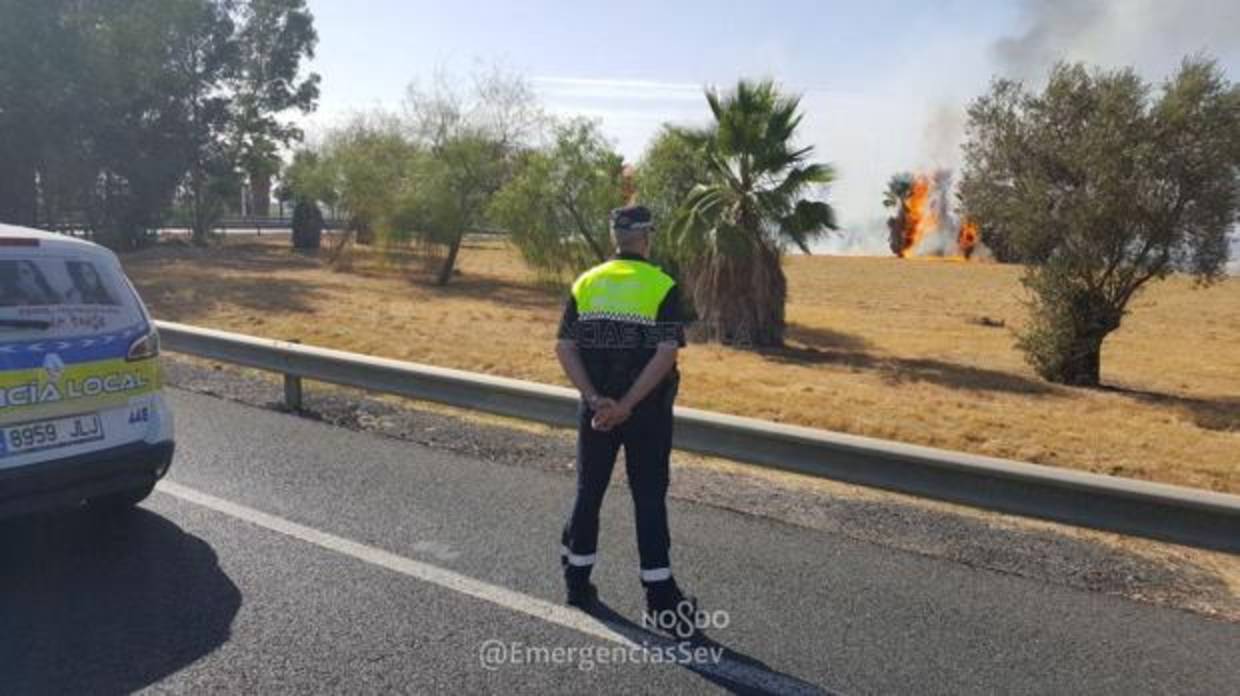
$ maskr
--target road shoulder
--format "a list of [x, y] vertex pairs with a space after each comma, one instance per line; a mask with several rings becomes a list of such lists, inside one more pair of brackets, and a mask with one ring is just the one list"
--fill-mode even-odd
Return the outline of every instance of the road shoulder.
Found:
[[[1179, 609], [1240, 623], [1240, 557], [982, 511], [849, 485], [676, 452], [671, 497], [788, 523], [908, 552], [1050, 583]], [[574, 457], [572, 433], [549, 427], [325, 385], [307, 384], [304, 416], [342, 427], [408, 441], [473, 457], [498, 465], [531, 468], [571, 477]], [[177, 356], [166, 359], [168, 382], [175, 387], [262, 407], [280, 408], [281, 386], [273, 375]]]

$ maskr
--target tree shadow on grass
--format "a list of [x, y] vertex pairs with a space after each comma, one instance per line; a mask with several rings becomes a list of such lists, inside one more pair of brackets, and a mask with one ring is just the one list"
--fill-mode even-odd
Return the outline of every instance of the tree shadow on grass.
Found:
[[[144, 298], [159, 309], [161, 317], [185, 322], [208, 313], [213, 304], [231, 304], [261, 312], [313, 312], [313, 299], [324, 289], [321, 282], [307, 282], [275, 274], [291, 270], [334, 270], [327, 260], [331, 252], [327, 245], [318, 252], [297, 252], [288, 247], [252, 242], [205, 248], [182, 246], [157, 247], [130, 255], [126, 260]], [[397, 250], [387, 258], [377, 248], [366, 250], [367, 257], [354, 259], [352, 265], [338, 268], [341, 287], [347, 287], [349, 277], [399, 280], [446, 297], [461, 297], [524, 308], [546, 309], [558, 306], [561, 293], [538, 282], [522, 282], [478, 274], [455, 274], [445, 287], [433, 284], [435, 266], [421, 267], [427, 260], [413, 250]], [[161, 272], [162, 263], [179, 263], [175, 273]]]
[[806, 345], [802, 347], [789, 346], [757, 350], [762, 357], [773, 362], [802, 365], [822, 364], [843, 366], [854, 370], [875, 372], [892, 385], [921, 382], [926, 382], [950, 388], [971, 391], [987, 391], [1035, 395], [1055, 395], [1061, 392], [1052, 385], [1016, 374], [930, 358], [908, 358], [875, 355], [870, 350], [872, 345], [864, 337], [830, 330], [791, 324], [787, 330], [787, 337]]
[[789, 323], [786, 327], [785, 338], [806, 345], [807, 352], [822, 351], [851, 351], [856, 352], [869, 350], [872, 346], [869, 340], [861, 336], [819, 327], [812, 327], [794, 323]]
[[212, 547], [160, 515], [140, 508], [123, 515], [103, 516], [86, 510], [5, 521], [0, 527], [0, 648], [0, 691], [7, 693], [74, 693], [123, 694], [143, 689], [205, 657], [230, 639], [232, 623], [243, 601], [239, 589], [222, 570]]
[[909, 382], [927, 382], [951, 388], [973, 391], [991, 391], [1041, 396], [1060, 395], [1061, 391], [1052, 385], [1037, 380], [1006, 372], [934, 359], [893, 358], [879, 361], [879, 369], [883, 374], [884, 379], [894, 384]]
[[1103, 385], [1100, 390], [1128, 397], [1140, 402], [1171, 409], [1180, 412], [1200, 428], [1215, 431], [1240, 432], [1240, 397], [1198, 398], [1126, 387], [1118, 385]]
[[176, 244], [164, 244], [122, 256], [122, 261], [127, 265], [157, 267], [161, 262], [190, 263], [206, 268], [248, 273], [267, 273], [290, 270], [310, 270], [323, 267], [328, 250], [324, 248], [317, 251], [297, 251], [288, 246], [279, 246], [267, 243], [248, 242], [240, 243], [233, 242], [217, 246], [199, 247]]
[[470, 274], [453, 277], [446, 286], [438, 286], [424, 278], [410, 279], [411, 283], [448, 297], [466, 298], [486, 302], [492, 302], [498, 305], [522, 308], [543, 309], [558, 307], [563, 299], [553, 289], [534, 283], [526, 283], [508, 280], [484, 275]]
[[293, 279], [258, 275], [221, 278], [212, 269], [207, 271], [196, 270], [135, 279], [140, 295], [150, 305], [157, 318], [189, 323], [209, 315], [217, 305], [241, 307], [262, 314], [314, 313], [315, 301], [322, 296], [323, 290], [314, 283]]

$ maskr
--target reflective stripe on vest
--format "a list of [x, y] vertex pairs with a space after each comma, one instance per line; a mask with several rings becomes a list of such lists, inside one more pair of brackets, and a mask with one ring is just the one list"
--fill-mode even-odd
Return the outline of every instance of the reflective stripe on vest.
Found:
[[675, 283], [670, 277], [657, 267], [646, 262], [624, 259], [614, 259], [594, 267], [582, 274], [573, 284], [572, 291], [577, 307], [579, 320], [597, 320], [602, 319], [647, 325], [655, 325], [660, 304]]

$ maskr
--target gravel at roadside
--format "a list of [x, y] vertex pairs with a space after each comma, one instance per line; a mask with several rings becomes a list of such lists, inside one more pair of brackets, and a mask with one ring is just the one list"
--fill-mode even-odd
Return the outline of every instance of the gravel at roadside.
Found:
[[[848, 485], [769, 471], [675, 452], [671, 496], [916, 553], [1062, 585], [1171, 606], [1240, 622], [1240, 558], [995, 514]], [[530, 467], [572, 476], [574, 448], [572, 432], [457, 411], [412, 401], [374, 396], [351, 389], [307, 383], [302, 415], [336, 425], [441, 448], [505, 466]], [[171, 386], [263, 407], [282, 408], [282, 387], [274, 376], [179, 356], [165, 357], [166, 376]], [[623, 467], [617, 467], [617, 483], [623, 485]]]

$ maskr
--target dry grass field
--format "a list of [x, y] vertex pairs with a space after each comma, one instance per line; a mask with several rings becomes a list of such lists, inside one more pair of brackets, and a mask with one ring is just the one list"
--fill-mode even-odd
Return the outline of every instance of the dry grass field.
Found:
[[[1018, 267], [878, 258], [792, 257], [785, 262], [790, 284], [788, 349], [758, 353], [694, 344], [682, 353], [682, 404], [790, 423], [1097, 472], [1240, 493], [1240, 282], [1234, 279], [1203, 291], [1181, 277], [1155, 286], [1137, 300], [1123, 326], [1105, 345], [1103, 391], [1059, 387], [1038, 381], [1013, 346], [1012, 331], [1023, 318]], [[249, 239], [206, 250], [168, 244], [124, 257], [126, 267], [158, 318], [384, 356], [565, 385], [551, 350], [563, 296], [536, 278], [502, 242], [472, 242], [462, 252], [459, 274], [446, 289], [428, 285], [414, 263], [399, 268], [366, 250], [356, 251], [350, 271], [332, 271], [322, 259], [292, 254], [285, 238]]]

